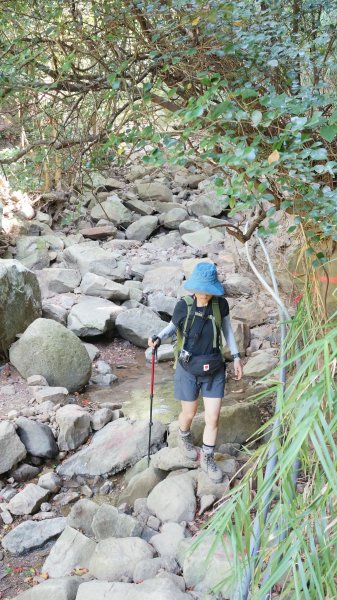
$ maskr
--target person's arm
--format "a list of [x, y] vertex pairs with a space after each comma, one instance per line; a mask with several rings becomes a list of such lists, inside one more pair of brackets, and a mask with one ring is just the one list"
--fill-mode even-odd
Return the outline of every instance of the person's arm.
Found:
[[[151, 336], [148, 340], [148, 345], [153, 348], [160, 345], [160, 343], [164, 340], [170, 337], [176, 332], [177, 328], [172, 321], [170, 323], [157, 334], [158, 335], [153, 337], [157, 338], [153, 342]], [[159, 339], [159, 345], [158, 343], [158, 337]]]
[[243, 372], [242, 367], [240, 354], [237, 345], [234, 335], [229, 315], [228, 315], [223, 318], [222, 323], [222, 330], [226, 340], [227, 344], [234, 359], [234, 368], [236, 379], [241, 380]]

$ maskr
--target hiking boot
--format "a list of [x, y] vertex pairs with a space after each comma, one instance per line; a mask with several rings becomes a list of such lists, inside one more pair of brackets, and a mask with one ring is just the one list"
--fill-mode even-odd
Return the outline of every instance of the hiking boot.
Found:
[[190, 433], [187, 435], [183, 436], [178, 433], [178, 446], [181, 450], [186, 458], [193, 461], [197, 460], [198, 456], [198, 453], [196, 448], [193, 444], [191, 435]]
[[223, 474], [221, 470], [214, 460], [214, 453], [206, 453], [201, 450], [200, 465], [201, 469], [208, 475], [212, 482], [216, 483], [220, 483], [223, 478]]

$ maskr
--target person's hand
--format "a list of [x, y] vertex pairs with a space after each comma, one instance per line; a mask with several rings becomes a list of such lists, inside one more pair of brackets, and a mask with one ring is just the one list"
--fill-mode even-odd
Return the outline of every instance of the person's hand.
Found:
[[152, 348], [153, 349], [158, 348], [161, 342], [160, 338], [156, 336], [153, 336], [148, 338], [148, 346]]
[[240, 381], [243, 375], [243, 370], [242, 363], [240, 358], [236, 358], [235, 360], [234, 358], [234, 364], [235, 380]]

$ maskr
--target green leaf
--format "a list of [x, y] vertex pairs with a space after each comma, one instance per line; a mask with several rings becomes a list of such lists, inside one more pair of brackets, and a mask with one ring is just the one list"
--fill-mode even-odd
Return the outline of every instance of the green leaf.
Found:
[[331, 143], [333, 141], [337, 134], [337, 125], [328, 125], [330, 126], [325, 126], [320, 129], [320, 135], [327, 141]]
[[256, 110], [252, 113], [251, 117], [252, 123], [254, 127], [257, 127], [261, 121], [263, 116], [261, 111], [257, 110]]

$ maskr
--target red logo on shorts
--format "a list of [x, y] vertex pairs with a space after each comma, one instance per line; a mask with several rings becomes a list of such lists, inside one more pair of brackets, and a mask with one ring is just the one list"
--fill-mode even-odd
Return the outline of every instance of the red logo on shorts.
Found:
[[204, 364], [203, 367], [204, 372], [205, 371], [209, 371], [209, 364]]

